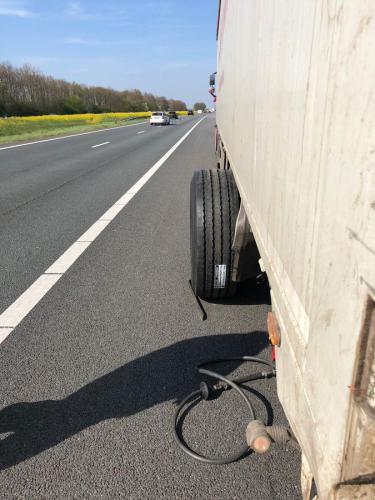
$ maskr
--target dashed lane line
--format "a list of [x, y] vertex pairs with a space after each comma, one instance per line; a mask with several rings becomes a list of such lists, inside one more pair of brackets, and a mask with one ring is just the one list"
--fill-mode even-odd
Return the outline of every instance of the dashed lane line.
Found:
[[85, 135], [93, 134], [103, 132], [111, 131], [123, 128], [126, 128], [134, 126], [144, 125], [148, 121], [142, 121], [142, 122], [120, 126], [112, 127], [90, 131], [73, 134], [65, 136], [62, 136], [46, 139], [35, 141], [24, 143], [2, 147], [0, 147], [0, 151], [22, 147], [36, 144], [43, 143], [60, 140], [77, 137]]
[[105, 145], [110, 144], [110, 141], [106, 141], [108, 142], [104, 142], [96, 145], [91, 146], [91, 148], [95, 148], [100, 147]]
[[160, 168], [165, 162], [185, 140], [191, 133], [205, 118], [204, 117], [192, 126], [149, 170], [91, 226], [29, 287], [0, 315], [0, 343], [4, 341], [56, 283], [91, 244], [122, 210]]

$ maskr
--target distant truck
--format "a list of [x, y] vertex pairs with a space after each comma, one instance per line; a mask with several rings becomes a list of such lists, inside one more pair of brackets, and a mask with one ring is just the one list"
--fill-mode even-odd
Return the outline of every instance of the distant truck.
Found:
[[375, 117], [375, 2], [364, 1], [292, 0], [220, 0], [217, 30], [217, 74], [212, 76], [210, 92], [216, 97], [216, 139], [217, 169], [195, 172], [191, 187], [191, 249], [192, 285], [197, 295], [207, 299], [220, 299], [234, 294], [237, 282], [259, 273], [258, 263], [267, 276], [271, 287], [272, 309], [268, 323], [271, 342], [275, 347], [278, 395], [293, 431], [302, 449], [302, 486], [304, 498], [310, 498], [313, 477], [320, 499], [375, 498]]

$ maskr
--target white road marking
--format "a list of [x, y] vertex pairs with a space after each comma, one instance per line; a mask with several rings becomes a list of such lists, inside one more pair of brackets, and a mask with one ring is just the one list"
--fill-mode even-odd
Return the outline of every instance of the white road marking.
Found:
[[7, 334], [10, 335], [9, 329], [12, 329], [19, 324], [20, 320], [24, 318], [35, 306], [60, 278], [63, 274], [43, 274], [21, 295], [20, 295], [16, 301], [3, 312], [1, 316], [1, 326], [8, 330]]
[[45, 271], [45, 275], [61, 275], [65, 273], [78, 258], [88, 247], [91, 243], [91, 241], [76, 241]]
[[141, 131], [137, 132], [137, 134], [141, 134], [145, 132], [146, 131]]
[[190, 134], [205, 118], [205, 116], [189, 129], [187, 133], [178, 140], [153, 166], [84, 233], [22, 294], [0, 315], [0, 343], [4, 341], [10, 334], [30, 312], [64, 274], [118, 214], [141, 189]]
[[97, 130], [78, 133], [65, 136], [62, 136], [46, 139], [25, 143], [14, 145], [7, 146], [3, 147], [0, 147], [0, 151], [3, 150], [11, 149], [26, 146], [42, 143], [65, 139], [72, 138], [80, 136], [115, 130], [127, 127], [136, 126], [142, 125], [149, 122], [143, 121], [138, 123], [120, 126], [106, 128]]
[[91, 146], [92, 148], [96, 148], [107, 144], [110, 144], [110, 141], [106, 141], [108, 142], [104, 142], [96, 145]]
[[13, 328], [8, 328], [0, 327], [0, 343], [2, 343], [8, 336], [11, 332], [12, 332]]
[[120, 212], [125, 205], [126, 204], [122, 204], [118, 203], [111, 207], [103, 214], [99, 220], [102, 221], [112, 221], [115, 216]]
[[112, 220], [106, 219], [107, 220], [102, 220], [102, 216], [99, 221], [98, 219], [80, 238], [78, 238], [77, 242], [93, 242], [97, 237], [105, 228], [111, 221]]

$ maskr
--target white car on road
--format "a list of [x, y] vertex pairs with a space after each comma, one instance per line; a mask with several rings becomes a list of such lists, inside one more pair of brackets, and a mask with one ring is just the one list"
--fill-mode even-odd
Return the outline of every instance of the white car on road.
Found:
[[150, 117], [150, 125], [169, 125], [170, 123], [170, 118], [167, 113], [163, 112], [153, 112]]

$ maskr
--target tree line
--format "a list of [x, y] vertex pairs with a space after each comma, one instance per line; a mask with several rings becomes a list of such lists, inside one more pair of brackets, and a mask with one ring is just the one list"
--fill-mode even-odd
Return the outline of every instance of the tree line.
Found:
[[49, 114], [66, 114], [89, 113], [120, 112], [151, 111], [160, 110], [164, 111], [171, 110], [175, 111], [187, 109], [185, 102], [160, 96], [156, 96], [151, 93], [143, 93], [137, 89], [120, 91], [97, 86], [89, 86], [54, 78], [43, 74], [37, 69], [27, 64], [17, 68], [6, 62], [0, 64], [0, 116], [25, 116]]

